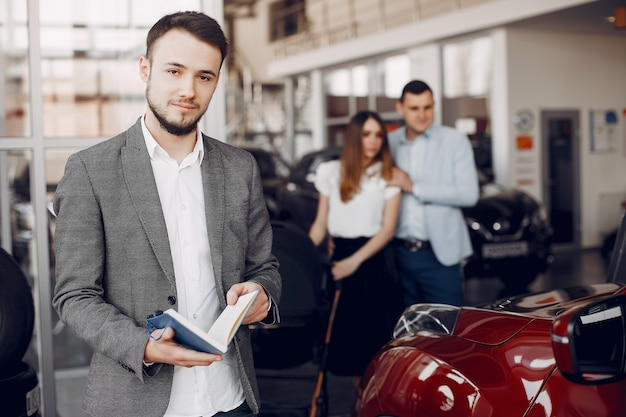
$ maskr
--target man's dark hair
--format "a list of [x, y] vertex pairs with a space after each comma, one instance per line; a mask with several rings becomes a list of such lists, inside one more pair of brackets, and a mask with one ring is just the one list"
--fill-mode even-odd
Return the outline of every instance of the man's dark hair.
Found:
[[416, 94], [416, 95], [424, 93], [426, 91], [432, 92], [431, 88], [424, 82], [420, 80], [413, 80], [406, 84], [398, 101], [402, 102], [404, 98], [406, 93]]
[[223, 31], [217, 21], [203, 13], [194, 11], [187, 11], [183, 12], [178, 12], [164, 16], [152, 26], [148, 33], [146, 40], [146, 57], [150, 60], [155, 42], [168, 31], [175, 29], [186, 31], [201, 41], [205, 42], [220, 49], [222, 57], [222, 64], [226, 58], [228, 47], [228, 43]]

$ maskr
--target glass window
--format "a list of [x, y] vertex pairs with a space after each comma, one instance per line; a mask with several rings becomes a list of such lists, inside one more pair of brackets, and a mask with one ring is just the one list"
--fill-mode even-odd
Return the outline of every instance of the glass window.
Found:
[[349, 105], [350, 89], [351, 83], [350, 70], [344, 68], [331, 71], [327, 73], [325, 78], [326, 84], [326, 95], [327, 117], [337, 117], [348, 116], [350, 111]]
[[335, 146], [339, 147], [343, 146], [344, 139], [345, 135], [345, 131], [347, 126], [346, 124], [341, 124], [337, 125], [332, 125], [327, 127], [327, 143], [329, 147], [335, 147]]
[[327, 91], [328, 95], [339, 96], [348, 96], [350, 93], [350, 73], [349, 69], [342, 68], [329, 72], [326, 77]]
[[443, 61], [444, 95], [447, 98], [452, 98], [466, 96], [481, 96], [486, 95], [489, 89], [491, 75], [493, 47], [491, 37], [483, 37], [465, 41], [452, 43], [443, 46]]
[[[10, 150], [8, 151], [0, 151], [0, 189], [2, 193], [0, 200], [0, 218], [3, 224], [2, 243], [3, 248], [12, 255], [15, 261], [24, 274], [30, 287], [35, 289], [35, 280], [36, 250], [34, 237], [35, 229], [35, 217], [31, 193], [30, 172], [30, 162], [32, 158], [32, 152], [28, 150]], [[33, 336], [30, 341], [30, 345], [24, 356], [23, 360], [35, 369], [39, 368], [36, 338]], [[7, 220], [9, 225], [7, 234], [4, 224]]]
[[30, 112], [28, 99], [29, 89], [28, 40], [27, 15], [26, 2], [19, 0], [7, 0], [0, 3], [0, 137], [18, 137], [30, 135]]
[[397, 113], [395, 111], [395, 105], [404, 85], [410, 78], [410, 58], [404, 54], [343, 68], [340, 68], [327, 72], [324, 77], [326, 92], [326, 115], [327, 121], [326, 137], [328, 145], [341, 145], [343, 141], [344, 130], [350, 117], [356, 112], [364, 110], [372, 110], [377, 112], [390, 122], [388, 126], [390, 131], [397, 127], [399, 122]]
[[358, 96], [367, 96], [369, 92], [369, 71], [367, 65], [359, 65], [351, 68], [351, 91], [353, 95]]
[[369, 101], [370, 85], [370, 71], [368, 65], [362, 64], [348, 68], [344, 68], [333, 70], [327, 73], [325, 77], [326, 87], [326, 94], [327, 116], [331, 118], [350, 116], [353, 112], [372, 108]]
[[280, 0], [270, 4], [269, 10], [270, 28], [270, 41], [280, 40], [304, 31], [306, 27], [306, 11], [305, 6], [306, 2], [302, 0]]
[[351, 93], [356, 99], [356, 111], [366, 110], [370, 109], [369, 100], [369, 83], [370, 85], [369, 76], [369, 68], [365, 65], [357, 65], [351, 69]]
[[408, 55], [398, 55], [385, 58], [377, 62], [377, 78], [376, 105], [377, 111], [381, 113], [390, 112], [395, 112], [395, 104], [401, 93], [404, 86], [410, 79], [410, 60]]
[[[20, 266], [28, 276], [32, 277], [31, 265], [32, 239], [34, 222], [32, 206], [30, 186], [29, 163], [31, 156], [31, 151], [16, 150], [0, 152], [0, 159], [3, 172], [0, 175], [0, 180], [5, 181], [8, 186], [8, 197], [2, 196], [2, 203], [9, 203], [6, 206], [2, 204], [3, 208], [7, 210], [11, 225], [9, 238], [11, 243], [2, 241], [4, 247], [8, 247]], [[3, 209], [2, 216], [6, 215]]]
[[[69, 155], [95, 142], [92, 138], [110, 137], [128, 128], [145, 110], [144, 84], [138, 75], [138, 57], [145, 52], [145, 37], [150, 26], [163, 15], [180, 10], [206, 10], [214, 7], [214, 3], [197, 0], [29, 0], [0, 0], [0, 245], [13, 256], [31, 286], [36, 307], [34, 332], [23, 360], [38, 371], [42, 408], [53, 404], [57, 409], [45, 409], [45, 415], [82, 416], [81, 402], [91, 349], [61, 323], [49, 300], [39, 298], [46, 287], [54, 289], [54, 244], [55, 217], [52, 213], [52, 200]], [[43, 104], [43, 113], [33, 115], [32, 102]], [[31, 83], [40, 76], [30, 72], [33, 62], [37, 63], [36, 71], [41, 73], [41, 83]], [[28, 25], [34, 13], [39, 13], [37, 29]], [[39, 366], [51, 365], [55, 368], [52, 376]], [[30, 38], [29, 29], [39, 33], [38, 39]], [[38, 263], [46, 254], [50, 265]], [[73, 139], [68, 146], [65, 139]], [[53, 327], [47, 326], [49, 318]]]
[[144, 109], [144, 85], [138, 75], [137, 60], [145, 51], [145, 35], [150, 26], [164, 14], [179, 10], [200, 10], [199, 0], [190, 0], [173, 2], [166, 0], [116, 0], [107, 2], [76, 0], [63, 0], [52, 2], [41, 2], [41, 62], [44, 115], [43, 125], [45, 137], [107, 137], [125, 129], [134, 122]]
[[493, 46], [491, 37], [482, 37], [448, 44], [443, 46], [443, 59], [444, 93], [442, 109], [442, 124], [454, 126], [466, 134], [472, 143], [477, 161], [483, 171], [491, 171], [491, 132], [487, 98], [490, 90]]

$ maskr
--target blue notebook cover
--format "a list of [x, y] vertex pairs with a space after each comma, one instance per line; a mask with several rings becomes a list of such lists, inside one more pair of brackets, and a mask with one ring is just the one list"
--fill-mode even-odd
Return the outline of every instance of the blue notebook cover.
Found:
[[189, 321], [174, 309], [169, 309], [164, 312], [158, 311], [150, 315], [147, 320], [147, 326], [150, 333], [157, 329], [169, 327], [173, 328], [175, 332], [174, 341], [188, 348], [208, 353], [219, 354], [225, 354], [231, 341], [257, 296], [259, 291], [255, 291], [240, 296], [236, 304], [227, 306], [207, 333]]

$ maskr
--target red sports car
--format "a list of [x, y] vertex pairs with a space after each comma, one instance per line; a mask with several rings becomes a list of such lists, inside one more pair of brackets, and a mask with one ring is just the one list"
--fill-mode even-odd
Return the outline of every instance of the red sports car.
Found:
[[483, 307], [455, 307], [446, 305], [418, 304], [406, 309], [396, 326], [393, 339], [376, 355], [361, 380], [352, 416], [362, 417], [433, 417], [437, 416], [456, 417], [541, 417], [589, 417], [626, 416], [626, 342], [626, 287], [618, 282], [561, 289], [511, 298]]

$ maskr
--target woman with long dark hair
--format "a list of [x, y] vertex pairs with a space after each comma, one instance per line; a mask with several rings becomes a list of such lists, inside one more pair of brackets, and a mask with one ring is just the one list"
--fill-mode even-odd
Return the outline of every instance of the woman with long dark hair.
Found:
[[342, 292], [335, 316], [328, 355], [328, 369], [336, 375], [360, 377], [374, 354], [391, 336], [389, 313], [397, 307], [389, 305], [390, 297], [386, 296], [394, 285], [387, 272], [384, 249], [394, 234], [401, 199], [400, 188], [386, 184], [391, 178], [394, 167], [387, 139], [387, 134], [384, 122], [376, 112], [362, 111], [352, 117], [347, 128], [340, 159], [323, 163], [318, 167], [315, 184], [319, 194], [319, 202], [316, 217], [308, 235], [317, 246], [329, 235], [332, 241], [332, 277], [335, 282], [341, 281]]

